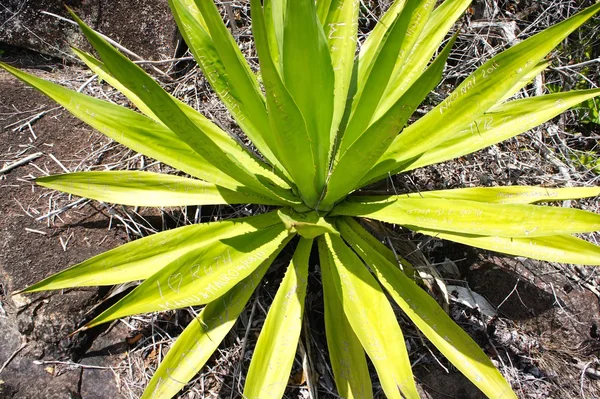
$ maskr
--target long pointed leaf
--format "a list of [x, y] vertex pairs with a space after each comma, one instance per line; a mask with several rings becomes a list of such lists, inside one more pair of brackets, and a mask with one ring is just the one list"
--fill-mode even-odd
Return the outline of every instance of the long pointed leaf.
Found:
[[239, 125], [254, 144], [268, 161], [281, 170], [281, 167], [272, 151], [269, 142], [271, 133], [263, 97], [257, 82], [249, 66], [245, 60], [235, 42], [225, 27], [217, 10], [212, 1], [176, 0], [168, 0], [183, 37], [207, 79], [219, 97], [230, 111]]
[[318, 244], [322, 279], [323, 289], [325, 327], [328, 350], [333, 371], [335, 381], [340, 397], [350, 399], [371, 399], [373, 396], [371, 380], [364, 350], [344, 313], [344, 309], [338, 295], [332, 275], [333, 261], [324, 239], [318, 239]]
[[196, 249], [184, 254], [147, 279], [129, 294], [85, 326], [90, 327], [128, 315], [173, 309], [209, 303], [223, 295], [235, 285], [249, 275], [266, 259], [274, 253], [289, 236], [283, 225], [277, 225], [263, 230], [221, 240], [210, 245]]
[[586, 100], [600, 95], [600, 88], [591, 90], [573, 91], [553, 94], [519, 100], [511, 101], [494, 108], [472, 122], [446, 142], [426, 152], [401, 168], [404, 171], [410, 170], [462, 156], [503, 141], [535, 127], [549, 120], [570, 108]]
[[172, 206], [251, 203], [270, 205], [278, 205], [277, 201], [249, 193], [231, 191], [215, 185], [198, 180], [159, 173], [132, 171], [108, 171], [104, 172], [81, 172], [49, 176], [36, 179], [36, 183], [43, 186], [99, 201], [134, 206], [165, 207]]
[[203, 130], [198, 128], [179, 107], [169, 94], [164, 91], [161, 86], [150, 77], [143, 70], [120, 53], [84, 23], [74, 14], [73, 16], [88, 40], [100, 55], [106, 67], [113, 76], [142, 100], [163, 123], [183, 140], [195, 151], [230, 177], [258, 193], [286, 202], [293, 201], [291, 192], [286, 192], [263, 180], [259, 181], [254, 175], [249, 174], [242, 164], [234, 155], [225, 153]]
[[142, 395], [142, 399], [171, 398], [185, 386], [205, 364], [234, 325], [239, 315], [243, 310], [250, 297], [273, 261], [279, 252], [279, 250], [266, 260], [249, 276], [234, 287], [222, 297], [208, 304], [193, 321], [189, 324], [170, 349], [151, 379]]
[[324, 189], [326, 176], [329, 168], [329, 151], [331, 147], [330, 133], [332, 122], [334, 103], [334, 75], [332, 63], [326, 38], [316, 12], [314, 0], [295, 0], [287, 2], [287, 9], [284, 24], [283, 49], [282, 59], [284, 83], [303, 116], [310, 139], [308, 145], [312, 148], [315, 164], [303, 166], [310, 173], [315, 173], [314, 186], [319, 193]]
[[340, 146], [340, 151], [344, 152], [358, 139], [374, 120], [375, 112], [387, 86], [396, 62], [402, 63], [406, 60], [418, 38], [436, 1], [428, 0], [407, 0], [405, 5], [380, 43], [373, 59], [371, 67], [366, 71], [362, 81], [359, 73], [359, 78], [357, 84], [357, 91], [352, 102], [352, 111], [347, 127], [344, 132]]
[[[172, 98], [183, 112], [195, 123], [198, 128], [203, 130], [223, 151], [233, 156], [241, 161], [249, 172], [262, 176], [266, 179], [271, 180], [283, 188], [289, 188], [289, 185], [268, 169], [264, 164], [248, 151], [238, 138], [233, 137], [224, 131], [193, 108], [171, 95]], [[159, 123], [164, 126], [160, 120], [140, 98], [124, 86], [107, 71], [105, 66], [101, 62], [90, 55], [79, 50], [73, 49], [77, 56], [95, 73], [103, 80], [107, 82], [121, 92], [145, 114]]]
[[356, 50], [358, 26], [359, 2], [355, 0], [331, 0], [327, 2], [323, 1], [316, 3], [328, 42], [335, 79], [334, 88], [334, 107], [331, 130], [331, 145], [335, 144], [337, 132], [344, 113], [353, 70], [353, 62]]
[[0, 67], [32, 86], [61, 105], [78, 118], [112, 139], [136, 151], [156, 159], [194, 176], [212, 183], [218, 182], [224, 187], [234, 190], [242, 185], [221, 171], [196, 153], [182, 140], [167, 128], [149, 118], [130, 110], [112, 103], [93, 98], [25, 73], [6, 64], [0, 63]]
[[366, 198], [355, 197], [339, 205], [332, 211], [331, 215], [360, 216], [402, 225], [414, 229], [426, 229], [438, 231], [483, 235], [511, 237], [532, 237], [589, 232], [600, 230], [600, 215], [582, 210], [524, 204], [493, 204], [464, 200], [453, 200], [433, 198], [404, 198], [400, 196]]
[[386, 167], [380, 175], [397, 170], [403, 164], [431, 148], [439, 145], [467, 127], [470, 122], [480, 117], [500, 100], [512, 87], [537, 66], [541, 59], [572, 32], [600, 10], [600, 2], [554, 26], [529, 38], [494, 57], [479, 68], [439, 105], [400, 134], [380, 161], [386, 163]]
[[552, 262], [568, 263], [586, 265], [600, 265], [600, 247], [578, 238], [567, 235], [561, 235], [527, 238], [478, 236], [465, 234], [438, 232], [430, 230], [418, 229], [417, 232], [431, 236], [456, 242], [487, 250]]
[[111, 285], [132, 281], [143, 280], [150, 277], [161, 270], [173, 261], [218, 241], [265, 229], [280, 223], [280, 219], [274, 211], [263, 215], [181, 227], [176, 229], [162, 232], [133, 241], [93, 257], [45, 279], [25, 289], [24, 292], [32, 292], [84, 286]]
[[377, 119], [387, 111], [406, 91], [419, 77], [429, 61], [442, 42], [449, 30], [471, 2], [473, 0], [446, 0], [438, 7], [433, 11], [406, 61], [400, 60], [397, 61], [393, 71], [385, 93], [378, 107], [375, 117]]
[[540, 202], [560, 201], [567, 200], [594, 197], [600, 195], [600, 187], [577, 187], [555, 188], [520, 186], [508, 186], [504, 187], [479, 187], [455, 189], [430, 191], [408, 194], [407, 197], [412, 198], [433, 198], [458, 199], [501, 204], [530, 204]]
[[434, 345], [470, 380], [490, 398], [517, 398], [510, 386], [482, 350], [444, 311], [432, 297], [423, 290], [396, 267], [390, 263], [365, 241], [361, 237], [360, 232], [366, 233], [357, 223], [347, 218], [339, 220], [338, 224], [344, 238], [376, 274], [378, 279], [394, 300], [406, 314]]
[[412, 372], [411, 365], [403, 336], [390, 303], [379, 285], [361, 261], [339, 237], [326, 235], [320, 238], [325, 241], [327, 248], [331, 257], [333, 266], [330, 271], [337, 293], [341, 300], [345, 315], [376, 369], [383, 389], [387, 398], [407, 399], [419, 399]]
[[296, 249], [292, 260], [274, 299], [257, 342], [246, 379], [243, 395], [248, 398], [262, 397], [277, 398], [282, 397], [288, 382], [301, 331], [308, 275], [309, 258], [313, 241], [312, 239], [301, 239]]
[[254, 36], [260, 61], [263, 79], [267, 93], [267, 101], [269, 112], [269, 116], [273, 129], [278, 150], [279, 159], [296, 184], [305, 203], [309, 206], [315, 206], [319, 198], [319, 194], [315, 185], [317, 169], [316, 155], [311, 146], [306, 144], [311, 140], [301, 112], [284, 85], [271, 57], [263, 11], [258, 0], [254, 0], [250, 2], [253, 15]]
[[345, 150], [341, 149], [339, 154], [339, 159], [332, 172], [325, 197], [320, 206], [321, 209], [328, 209], [336, 202], [345, 196], [356, 187], [359, 182], [384, 153], [408, 120], [414, 111], [432, 89], [438, 84], [441, 79], [445, 64], [454, 43], [453, 38], [435, 61], [385, 115], [375, 122]]

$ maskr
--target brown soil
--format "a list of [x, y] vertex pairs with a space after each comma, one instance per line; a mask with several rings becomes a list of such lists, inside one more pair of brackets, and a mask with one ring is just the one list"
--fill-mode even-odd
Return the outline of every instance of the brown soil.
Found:
[[[69, 363], [81, 356], [93, 342], [90, 338], [97, 333], [68, 337], [86, 318], [86, 312], [98, 302], [98, 289], [93, 289], [10, 296], [15, 292], [51, 274], [122, 243], [125, 237], [118, 228], [107, 229], [109, 218], [97, 204], [73, 210], [50, 223], [33, 219], [47, 213], [49, 208], [48, 191], [35, 186], [30, 176], [40, 176], [41, 172], [31, 164], [19, 167], [2, 176], [0, 183], [0, 305], [0, 366], [15, 355], [0, 375], [0, 398], [65, 398], [70, 397], [101, 398], [118, 397], [113, 372], [105, 367], [117, 365], [121, 351], [109, 356], [81, 359], [81, 363], [98, 366], [102, 368], [81, 368], [53, 362], [58, 361]], [[100, 138], [84, 125], [60, 109], [56, 109], [53, 103], [32, 89], [25, 86], [4, 72], [0, 72], [0, 163], [10, 163], [37, 152], [45, 154], [32, 162], [43, 170], [52, 173], [62, 173], [61, 167], [49, 156], [54, 155], [66, 168], [72, 168], [78, 163], [77, 154], [88, 150], [92, 142]], [[12, 130], [31, 117], [45, 110], [51, 110], [27, 127], [16, 131]], [[112, 332], [103, 338], [107, 346], [120, 342], [125, 338]], [[58, 70], [51, 74], [39, 71], [31, 71], [41, 76], [61, 79], [63, 72]], [[6, 127], [22, 120], [18, 125]], [[66, 242], [66, 251], [61, 244]]]

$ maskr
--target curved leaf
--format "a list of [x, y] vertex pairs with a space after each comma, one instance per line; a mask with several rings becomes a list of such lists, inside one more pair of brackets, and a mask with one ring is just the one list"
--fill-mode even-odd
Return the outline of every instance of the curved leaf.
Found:
[[250, 399], [264, 397], [277, 398], [282, 397], [288, 382], [301, 331], [308, 275], [309, 258], [313, 242], [313, 239], [301, 239], [296, 249], [292, 260], [270, 308], [259, 337], [254, 351], [246, 379], [243, 396]]
[[357, 336], [376, 369], [383, 389], [387, 397], [393, 399], [419, 399], [404, 338], [390, 303], [379, 285], [362, 262], [338, 236], [325, 235], [319, 238], [324, 241], [331, 260], [331, 267], [330, 271], [333, 282], [347, 318], [354, 332]]
[[239, 160], [232, 154], [225, 153], [218, 145], [183, 112], [168, 93], [139, 67], [124, 56], [84, 23], [76, 15], [72, 14], [90, 43], [100, 55], [109, 72], [126, 87], [140, 98], [164, 124], [183, 140], [195, 151], [216, 167], [238, 182], [256, 192], [289, 204], [295, 203], [292, 193], [278, 188], [274, 183], [265, 181], [248, 172]]
[[338, 220], [338, 226], [341, 230], [344, 238], [376, 274], [378, 279], [387, 291], [404, 312], [449, 361], [456, 367], [483, 392], [490, 398], [517, 398], [510, 386], [474, 340], [450, 318], [432, 297], [423, 290], [396, 267], [390, 263], [365, 241], [361, 236], [368, 235], [357, 223], [348, 218]]
[[[262, 161], [258, 160], [254, 155], [250, 153], [237, 137], [234, 137], [224, 131], [193, 108], [171, 95], [173, 100], [198, 128], [203, 130], [222, 150], [240, 160], [251, 173], [262, 176], [264, 179], [273, 181], [279, 186], [286, 189], [290, 188], [288, 184], [265, 166]], [[164, 126], [160, 120], [141, 99], [122, 84], [109, 73], [103, 63], [88, 54], [76, 49], [73, 49], [77, 56], [95, 73], [103, 80], [107, 82], [128, 98], [141, 111], [149, 117]]]
[[181, 33], [209, 83], [221, 100], [227, 107], [239, 125], [256, 147], [270, 163], [281, 169], [269, 141], [272, 133], [269, 124], [263, 96], [255, 77], [234, 40], [225, 27], [217, 10], [212, 1], [176, 0], [169, 0], [170, 7], [177, 22]]
[[[403, 171], [411, 170], [462, 156], [503, 141], [535, 127], [549, 120], [570, 108], [582, 102], [600, 95], [600, 89], [565, 92], [511, 101], [495, 107], [470, 123], [464, 129], [457, 133], [450, 139], [435, 148], [426, 151], [421, 155], [401, 167]], [[378, 171], [382, 171], [382, 165], [378, 166]]]
[[171, 175], [148, 172], [132, 171], [107, 171], [103, 172], [81, 172], [49, 176], [36, 179], [36, 183], [42, 186], [100, 201], [125, 205], [159, 207], [195, 205], [250, 203], [270, 205], [278, 205], [277, 201], [248, 193], [243, 193], [243, 187], [240, 192], [231, 191], [215, 185], [198, 180]]
[[430, 112], [406, 129], [400, 134], [380, 161], [377, 176], [385, 175], [389, 172], [395, 172], [401, 169], [403, 164], [432, 148], [438, 146], [466, 128], [474, 120], [480, 117], [500, 100], [525, 76], [556, 46], [572, 32], [600, 10], [600, 2], [565, 20], [519, 43], [494, 57], [480, 67], [463, 82], [446, 99]]
[[327, 188], [326, 195], [319, 207], [325, 210], [330, 209], [334, 203], [340, 200], [353, 190], [361, 179], [371, 168], [384, 153], [415, 110], [428, 94], [439, 82], [442, 76], [445, 64], [455, 40], [453, 38], [438, 57], [431, 65], [410, 88], [393, 106], [386, 114], [376, 121], [344, 151], [343, 147], [337, 155], [338, 159], [334, 166]]
[[171, 262], [199, 249], [221, 240], [268, 228], [282, 222], [274, 211], [262, 215], [231, 220], [186, 226], [162, 232], [136, 240], [100, 254], [49, 277], [25, 289], [24, 292], [32, 292], [84, 286], [111, 285], [132, 281], [143, 280], [159, 272]]
[[251, 274], [259, 265], [276, 251], [289, 235], [282, 224], [261, 230], [221, 240], [185, 253], [148, 278], [125, 297], [88, 323], [85, 327], [90, 327], [129, 315], [194, 306], [209, 303], [223, 295], [239, 282]]
[[188, 325], [169, 350], [148, 384], [141, 398], [144, 399], [171, 398], [185, 386], [205, 364], [234, 325], [239, 315], [243, 310], [254, 290], [277, 255], [286, 244], [282, 244], [279, 249], [266, 260], [249, 276], [235, 286], [223, 296], [208, 304], [192, 322]]
[[316, 14], [316, 6], [314, 0], [295, 0], [287, 2], [287, 8], [285, 16], [283, 37], [282, 72], [284, 83], [294, 101], [297, 105], [305, 122], [310, 142], [303, 144], [310, 146], [313, 155], [314, 165], [304, 165], [305, 170], [315, 176], [314, 186], [319, 194], [324, 189], [326, 176], [328, 172], [330, 149], [332, 144], [330, 134], [334, 105], [334, 73], [326, 37]]
[[371, 380], [364, 350], [344, 313], [344, 309], [338, 295], [332, 275], [333, 261], [324, 239], [318, 239], [318, 243], [323, 289], [325, 327], [328, 350], [337, 389], [341, 398], [354, 399], [371, 399], [373, 395]]
[[378, 46], [370, 66], [368, 66], [363, 78], [361, 74], [360, 59], [357, 85], [357, 90], [352, 103], [352, 110], [348, 124], [343, 134], [339, 150], [344, 153], [365, 131], [375, 120], [375, 112], [387, 86], [396, 62], [403, 64], [406, 60], [417, 40], [435, 4], [434, 0], [407, 0], [401, 12], [396, 17], [391, 27], [386, 32]]
[[375, 117], [376, 120], [387, 111], [405, 92], [419, 77], [434, 54], [444, 39], [450, 29], [472, 1], [473, 0], [446, 0], [432, 12], [428, 20], [410, 54], [405, 62], [397, 61], [383, 97], [378, 107]]
[[138, 113], [115, 104], [93, 98], [25, 73], [0, 62], [0, 67], [43, 93], [64, 107], [76, 117], [99, 131], [108, 137], [136, 151], [156, 159], [191, 175], [212, 183], [218, 182], [224, 187], [234, 190], [242, 185], [201, 157], [169, 129], [153, 120]]
[[557, 188], [518, 186], [508, 186], [504, 187], [479, 187], [429, 191], [407, 194], [406, 197], [411, 198], [431, 198], [458, 199], [490, 203], [507, 204], [530, 204], [540, 202], [545, 202], [558, 201], [594, 197], [600, 195], [600, 187], [577, 187]]
[[600, 215], [582, 210], [524, 204], [494, 204], [464, 200], [429, 198], [406, 198], [399, 196], [387, 196], [385, 197], [355, 197], [333, 209], [332, 215], [360, 216], [402, 225], [414, 229], [420, 229], [471, 234], [510, 237], [534, 237], [589, 232], [600, 230]]
[[512, 237], [496, 237], [440, 232], [422, 229], [417, 229], [416, 232], [443, 239], [487, 250], [552, 262], [567, 263], [586, 265], [600, 265], [600, 247], [581, 239], [568, 235], [558, 235], [528, 238]]

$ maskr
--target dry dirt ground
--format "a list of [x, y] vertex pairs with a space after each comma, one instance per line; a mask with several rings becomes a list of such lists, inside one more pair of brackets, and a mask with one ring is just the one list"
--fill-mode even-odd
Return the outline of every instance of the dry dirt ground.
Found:
[[[130, 318], [74, 335], [68, 335], [121, 295], [118, 290], [93, 288], [29, 295], [12, 295], [33, 282], [108, 249], [151, 232], [220, 215], [227, 217], [244, 210], [230, 208], [176, 209], [157, 210], [114, 207], [54, 193], [33, 185], [33, 177], [68, 171], [109, 168], [160, 168], [149, 159], [136, 155], [111, 142], [6, 73], [0, 71], [0, 168], [36, 154], [40, 155], [0, 176], [0, 398], [138, 398], [155, 368], [193, 313], [191, 309]], [[455, 320], [480, 344], [510, 382], [520, 398], [600, 398], [600, 313], [598, 279], [595, 269], [515, 258], [412, 235], [380, 225], [372, 226], [379, 235], [398, 248], [420, 248], [411, 261], [426, 270], [432, 267], [452, 286], [450, 310]], [[547, 153], [557, 141], [573, 147], [573, 114], [546, 125], [532, 133], [480, 153], [384, 182], [379, 188], [399, 191], [497, 184], [598, 185], [597, 176], [579, 165]], [[283, 274], [282, 261], [274, 266], [223, 344], [181, 396], [186, 398], [239, 397], [259, 330]], [[314, 272], [310, 281], [302, 341], [286, 394], [286, 398], [335, 398], [331, 373], [327, 364], [319, 276]], [[442, 357], [398, 311], [409, 347], [415, 373], [424, 398], [479, 398], [484, 397]], [[125, 103], [113, 90], [97, 82], [87, 82], [91, 75], [77, 66], [64, 66], [58, 61], [10, 48], [1, 60], [26, 69], [31, 73], [71, 87], [93, 95]], [[221, 121], [221, 125], [231, 129], [231, 121], [210, 100], [204, 82], [195, 70], [184, 70], [170, 88]], [[580, 147], [597, 151], [598, 129], [578, 127]], [[460, 59], [473, 48], [459, 42], [453, 72], [457, 80], [464, 72]], [[599, 212], [597, 199], [567, 204]], [[476, 298], [481, 308], [473, 309], [463, 302]], [[481, 10], [473, 9], [473, 18], [489, 19]], [[239, 29], [243, 29], [243, 7]], [[487, 300], [491, 310], [484, 309]]]

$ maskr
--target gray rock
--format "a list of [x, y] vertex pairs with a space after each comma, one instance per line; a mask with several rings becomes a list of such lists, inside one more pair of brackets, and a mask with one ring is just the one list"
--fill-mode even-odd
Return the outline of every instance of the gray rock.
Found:
[[29, 49], [48, 55], [68, 59], [72, 57], [69, 46], [90, 49], [76, 26], [42, 12], [47, 12], [71, 19], [64, 4], [70, 7], [87, 23], [95, 29], [106, 35], [143, 58], [155, 60], [169, 58], [174, 55], [177, 39], [177, 29], [166, 0], [139, 0], [123, 1], [101, 0], [3, 0], [0, 9], [0, 41], [10, 45]]

